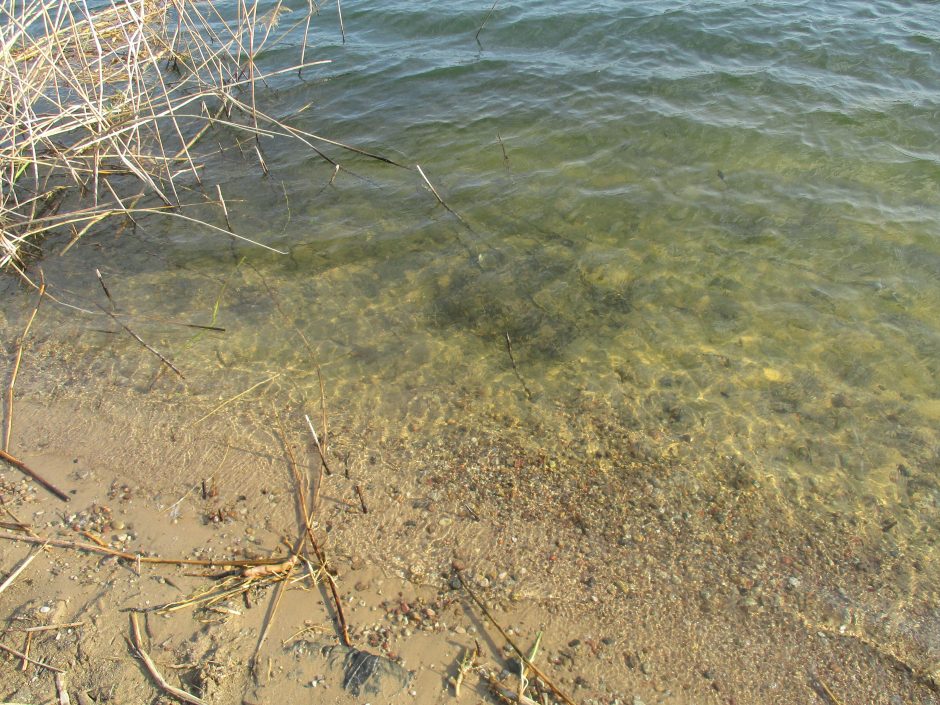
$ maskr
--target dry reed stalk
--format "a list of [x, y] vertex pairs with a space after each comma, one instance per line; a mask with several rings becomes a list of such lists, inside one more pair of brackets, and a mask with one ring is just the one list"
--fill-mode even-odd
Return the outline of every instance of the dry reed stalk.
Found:
[[137, 613], [130, 612], [130, 620], [132, 631], [133, 643], [138, 655], [153, 679], [162, 690], [180, 701], [194, 705], [205, 705], [205, 701], [187, 692], [169, 684], [158, 670], [155, 664], [143, 647]]
[[31, 536], [0, 534], [0, 540], [19, 541], [34, 544], [47, 544], [51, 547], [65, 548], [111, 556], [133, 563], [141, 563], [161, 565], [187, 565], [209, 567], [247, 567], [278, 564], [287, 560], [283, 556], [264, 559], [246, 560], [236, 560], [220, 559], [216, 560], [198, 559], [185, 559], [165, 558], [153, 556], [143, 556], [96, 545], [92, 543], [77, 542], [61, 539]]
[[[299, 140], [335, 166], [335, 162], [310, 144], [312, 139], [394, 163], [386, 158], [293, 128], [258, 109], [256, 89], [272, 77], [327, 62], [306, 60], [306, 46], [311, 14], [318, 8], [309, 3], [309, 14], [285, 28], [275, 30], [285, 9], [279, 4], [263, 17], [259, 13], [259, 0], [240, 0], [234, 17], [225, 15], [227, 3], [210, 0], [199, 3], [153, 0], [128, 3], [112, 0], [92, 9], [85, 0], [65, 4], [58, 0], [25, 0], [0, 4], [0, 268], [22, 272], [21, 261], [46, 236], [61, 232], [71, 233], [73, 243], [113, 216], [132, 219], [139, 215], [165, 215], [184, 205], [192, 186], [202, 186], [201, 170], [208, 155], [195, 150], [210, 126], [226, 124], [256, 140], [267, 134]], [[304, 26], [304, 43], [297, 66], [268, 70], [257, 59]], [[145, 206], [156, 198], [169, 210]], [[217, 232], [208, 222], [191, 219]]]
[[[304, 484], [300, 475], [296, 461], [291, 450], [279, 418], [275, 409], [275, 414], [294, 475], [303, 523], [304, 532], [320, 564], [320, 568], [329, 586], [334, 605], [341, 638], [346, 646], [352, 646], [347, 624], [340, 597], [334, 579], [328, 568], [324, 552], [317, 541], [313, 533], [312, 524], [314, 515], [317, 510], [319, 494], [323, 479], [323, 469], [325, 465], [321, 449], [320, 454], [321, 462], [318, 482], [314, 488], [311, 502], [313, 506], [309, 508], [303, 488]], [[319, 442], [308, 417], [305, 417], [319, 448]], [[304, 535], [302, 534], [295, 552], [303, 545]]]
[[43, 549], [40, 548], [29, 555], [12, 571], [0, 586], [0, 593], [4, 592], [28, 566]]

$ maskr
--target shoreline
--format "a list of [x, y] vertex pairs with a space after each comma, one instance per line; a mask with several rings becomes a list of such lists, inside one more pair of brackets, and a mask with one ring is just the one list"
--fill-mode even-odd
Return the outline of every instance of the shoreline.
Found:
[[[772, 500], [773, 494], [745, 473], [737, 487], [689, 485], [680, 461], [654, 462], [625, 434], [607, 447], [624, 451], [610, 461], [616, 472], [546, 468], [545, 459], [495, 433], [455, 428], [428, 448], [400, 440], [358, 443], [350, 428], [338, 422], [332, 434], [333, 475], [324, 478], [319, 517], [314, 527], [335, 570], [354, 644], [398, 656], [416, 675], [411, 687], [387, 702], [453, 703], [452, 677], [462, 653], [479, 641], [482, 661], [497, 673], [510, 664], [498, 634], [453, 582], [452, 564], [459, 564], [496, 619], [527, 648], [542, 630], [540, 665], [576, 703], [805, 703], [827, 698], [826, 688], [842, 702], [937, 702], [928, 671], [915, 662], [916, 642], [886, 643], [857, 616], [848, 615], [859, 595], [893, 575], [884, 545], [858, 543], [859, 525], [796, 526]], [[92, 402], [18, 400], [14, 442], [21, 459], [75, 496], [67, 506], [42, 491], [15, 494], [9, 508], [41, 534], [80, 538], [60, 524], [111, 527], [100, 538], [132, 550], [165, 556], [262, 558], [283, 551], [298, 529], [289, 470], [275, 431], [233, 412], [187, 429], [187, 409], [113, 399]], [[154, 684], [126, 649], [127, 609], [143, 609], [196, 590], [208, 582], [177, 568], [127, 566], [110, 558], [58, 550], [39, 557], [3, 596], [3, 620], [92, 622], [96, 629], [33, 642], [34, 654], [55, 664], [68, 664], [70, 688], [105, 693], [120, 701]], [[366, 702], [343, 694], [322, 660], [301, 658], [281, 642], [305, 627], [321, 642], [337, 641], [324, 590], [287, 589], [260, 656], [270, 660], [270, 677], [256, 685], [247, 669], [272, 592], [229, 604], [239, 614], [215, 615], [207, 626], [188, 610], [148, 619], [158, 663], [199, 663], [178, 671], [179, 683], [204, 689], [208, 702], [262, 702], [307, 696], [319, 677], [336, 702]], [[298, 425], [287, 432], [300, 464], [315, 470], [315, 453]], [[23, 695], [33, 676], [14, 669], [8, 660], [2, 696]], [[1, 550], [7, 572], [33, 548], [4, 541]], [[54, 692], [51, 676], [40, 675], [35, 699], [42, 701]], [[25, 486], [12, 468], [1, 473], [5, 492]], [[496, 702], [474, 678], [465, 683], [481, 702]], [[856, 563], [840, 554], [853, 544]], [[359, 486], [368, 514], [356, 499]]]

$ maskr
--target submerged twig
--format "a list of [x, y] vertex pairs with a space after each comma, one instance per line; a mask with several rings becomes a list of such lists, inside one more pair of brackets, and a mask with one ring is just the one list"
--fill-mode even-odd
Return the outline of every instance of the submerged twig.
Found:
[[508, 353], [513, 369], [525, 392], [527, 397], [530, 402], [533, 400], [533, 396], [519, 370], [515, 361], [510, 337], [507, 331], [505, 333], [505, 337]]
[[493, 13], [499, 1], [500, 0], [494, 0], [493, 4], [488, 12], [484, 18], [480, 26], [475, 35], [475, 39], [479, 44], [479, 36], [482, 31]]
[[416, 164], [416, 167], [419, 173], [429, 188], [440, 204], [449, 212], [457, 218], [459, 222], [469, 229], [470, 227], [463, 218], [446, 203], [429, 180], [420, 165]]
[[505, 147], [500, 135], [499, 131], [496, 132], [497, 140], [502, 152], [503, 159], [505, 168], [509, 171], [510, 169], [510, 164], [508, 154]]
[[236, 395], [225, 400], [218, 405], [209, 412], [192, 423], [191, 426], [195, 426], [199, 424], [212, 416], [220, 410], [229, 404], [248, 394], [257, 388], [273, 381], [279, 377], [281, 373], [278, 373], [260, 381]]
[[185, 377], [179, 369], [163, 355], [148, 344], [136, 333], [120, 320], [111, 312], [99, 306], [100, 309], [119, 325], [140, 344], [151, 353], [161, 360], [161, 362], [170, 368], [181, 379], [185, 381]]
[[45, 291], [45, 281], [41, 280], [39, 288], [37, 301], [23, 332], [17, 343], [14, 366], [12, 371], [7, 389], [7, 401], [3, 445], [2, 449], [9, 453], [9, 445], [12, 432], [13, 414], [14, 388], [22, 357], [23, 350], [27, 336], [41, 304]]
[[305, 418], [312, 435], [322, 463], [323, 467], [328, 475], [332, 475], [332, 472], [328, 464], [323, 447], [314, 427], [308, 415], [305, 415]]

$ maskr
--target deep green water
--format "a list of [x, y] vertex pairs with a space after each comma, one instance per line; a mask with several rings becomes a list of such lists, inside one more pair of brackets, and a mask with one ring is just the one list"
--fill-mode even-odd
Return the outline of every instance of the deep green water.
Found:
[[[570, 420], [586, 413], [650, 435], [667, 453], [679, 448], [692, 471], [706, 475], [733, 457], [793, 506], [897, 522], [898, 547], [936, 576], [940, 507], [940, 6], [907, 2], [500, 2], [476, 43], [473, 36], [491, 3], [347, 2], [343, 6], [348, 41], [342, 45], [333, 8], [322, 8], [311, 52], [334, 63], [276, 83], [261, 97], [265, 109], [301, 127], [422, 167], [459, 219], [440, 206], [417, 174], [328, 147], [347, 169], [331, 183], [332, 168], [307, 149], [284, 141], [264, 144], [272, 175], [265, 179], [250, 157], [228, 149], [209, 174], [222, 184], [238, 232], [290, 253], [280, 257], [174, 221], [148, 220], [135, 236], [104, 234], [43, 265], [64, 298], [88, 308], [104, 303], [93, 269], [100, 266], [118, 303], [138, 313], [208, 322], [217, 298], [223, 334], [201, 334], [142, 320], [134, 326], [188, 373], [190, 394], [223, 399], [273, 375], [299, 395], [316, 398], [315, 375], [295, 325], [316, 349], [331, 395], [347, 420], [421, 442], [446, 422], [504, 427], [550, 452], [577, 439]], [[46, 328], [47, 341], [68, 340], [77, 376], [147, 390], [157, 364], [128, 337], [104, 334], [108, 321], [62, 311], [59, 329]], [[16, 325], [31, 303], [23, 292], [8, 316]], [[265, 58], [273, 65], [290, 60], [296, 47], [284, 46]], [[596, 434], [581, 445], [586, 458], [604, 446]], [[918, 627], [940, 633], [936, 613]]]

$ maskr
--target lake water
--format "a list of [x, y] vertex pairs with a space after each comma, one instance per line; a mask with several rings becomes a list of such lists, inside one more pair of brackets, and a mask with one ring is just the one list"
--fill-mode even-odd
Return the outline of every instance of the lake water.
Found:
[[[604, 423], [644, 433], [663, 456], [677, 456], [700, 476], [723, 472], [729, 462], [746, 467], [766, 490], [800, 511], [854, 517], [889, 533], [900, 556], [919, 565], [919, 580], [904, 583], [895, 606], [939, 580], [937, 545], [940, 520], [940, 5], [922, 2], [583, 1], [499, 2], [475, 41], [490, 2], [345, 1], [345, 43], [332, 4], [314, 20], [308, 56], [333, 62], [276, 80], [259, 98], [265, 110], [301, 128], [384, 155], [409, 167], [405, 170], [321, 144], [345, 168], [331, 183], [334, 168], [307, 149], [285, 140], [262, 141], [271, 176], [263, 177], [250, 151], [231, 148], [210, 163], [210, 179], [221, 183], [237, 232], [289, 253], [277, 255], [177, 221], [149, 219], [133, 234], [103, 234], [42, 263], [61, 297], [90, 310], [104, 303], [93, 269], [99, 266], [118, 305], [141, 314], [208, 323], [217, 304], [222, 336], [139, 319], [134, 329], [177, 363], [191, 381], [186, 394], [224, 399], [276, 375], [296, 396], [315, 400], [319, 392], [305, 336], [324, 372], [329, 397], [357, 424], [420, 443], [448, 423], [499, 429], [551, 454], [574, 451], [604, 460]], [[152, 384], [158, 363], [127, 336], [107, 335], [108, 319], [52, 310], [60, 326], [41, 335], [67, 345], [72, 377], [154, 393], [175, 390], [171, 374]], [[915, 627], [929, 644], [940, 619], [935, 599]], [[285, 44], [263, 57], [273, 67], [294, 60], [297, 46]], [[18, 326], [31, 307], [31, 294], [22, 291], [7, 317]], [[419, 163], [453, 213], [441, 206], [413, 167]]]

